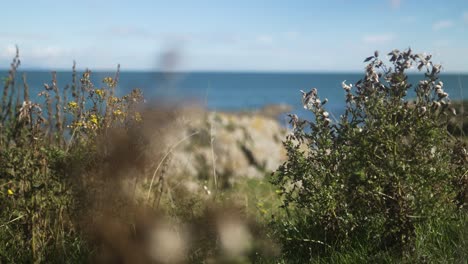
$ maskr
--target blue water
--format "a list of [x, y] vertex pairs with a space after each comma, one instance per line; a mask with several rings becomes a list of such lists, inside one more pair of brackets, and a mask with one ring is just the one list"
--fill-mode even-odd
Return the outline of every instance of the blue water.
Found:
[[[345, 80], [349, 83], [354, 83], [363, 77], [363, 74], [347, 73], [218, 73], [210, 72], [169, 74], [150, 72], [121, 72], [117, 94], [122, 95], [134, 88], [141, 88], [147, 100], [160, 99], [167, 101], [195, 100], [210, 109], [220, 111], [231, 111], [257, 109], [270, 104], [287, 104], [293, 107], [292, 111], [303, 115], [307, 114], [302, 107], [300, 90], [308, 91], [312, 88], [318, 88], [320, 98], [328, 98], [327, 109], [332, 113], [338, 114], [344, 109], [344, 92], [340, 83]], [[468, 92], [468, 74], [445, 74], [440, 77], [444, 83], [445, 91], [449, 93], [452, 100], [467, 98]], [[51, 83], [51, 76], [49, 72], [26, 71], [27, 81], [30, 87], [32, 98], [43, 88], [43, 83]], [[70, 72], [57, 72], [58, 86], [62, 88], [71, 83], [72, 77]], [[113, 77], [115, 73], [97, 72], [91, 74], [93, 83], [99, 87], [103, 85], [102, 79], [109, 76]], [[415, 83], [422, 78], [422, 74], [410, 75], [410, 82]], [[8, 75], [4, 70], [0, 75], [3, 77]]]

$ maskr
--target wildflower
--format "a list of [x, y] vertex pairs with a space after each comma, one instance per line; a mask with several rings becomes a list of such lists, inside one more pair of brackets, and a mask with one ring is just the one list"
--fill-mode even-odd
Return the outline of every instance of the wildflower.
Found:
[[329, 113], [325, 111], [322, 113], [323, 117], [328, 118], [329, 117]]
[[421, 108], [420, 106], [420, 110], [421, 114], [423, 114], [427, 111], [426, 107], [422, 106]]
[[457, 109], [453, 108], [448, 109], [451, 111], [454, 116], [458, 115], [457, 114], [456, 110]]
[[96, 125], [98, 125], [98, 119], [96, 115], [94, 114], [93, 113], [90, 117], [90, 122]]
[[428, 81], [426, 80], [421, 80], [420, 82], [419, 80], [419, 85], [420, 85], [424, 86], [428, 84]]
[[302, 98], [302, 102], [305, 110], [306, 109], [311, 109], [312, 105], [312, 100], [315, 99], [316, 99], [317, 91], [316, 87], [315, 89], [314, 87], [311, 91], [307, 92], [307, 93], [302, 90], [299, 91], [303, 94]]
[[76, 109], [78, 106], [78, 105], [75, 101], [72, 101], [68, 102], [68, 108], [72, 110]]
[[116, 82], [113, 78], [109, 77], [107, 77], [103, 79], [103, 82], [107, 84], [110, 87], [114, 87], [116, 86]]
[[297, 115], [293, 114], [288, 114], [289, 118], [290, 116], [289, 125], [290, 123], [293, 127], [294, 130], [296, 128], [299, 121], [299, 119]]
[[113, 111], [113, 115], [115, 116], [119, 116], [123, 114], [123, 113], [120, 109], [116, 109], [118, 110]]
[[15, 193], [10, 189], [7, 190], [8, 195], [12, 195]]
[[349, 92], [351, 90], [352, 86], [352, 84], [349, 84], [349, 85], [345, 83], [346, 81], [345, 79], [342, 83], [342, 88], [347, 92]]
[[438, 95], [440, 99], [444, 98], [448, 96], [448, 93], [441, 91], [442, 92], [438, 93]]
[[30, 121], [30, 114], [33, 107], [33, 105], [31, 101], [24, 101], [19, 111], [19, 117], [18, 115], [19, 120], [23, 120], [25, 119], [29, 121]]
[[407, 69], [411, 68], [412, 64], [411, 61], [407, 61], [404, 66], [406, 67], [404, 68], [409, 68]]
[[104, 98], [105, 91], [102, 89], [98, 89], [96, 90], [95, 91], [95, 92], [98, 96], [102, 98], [103, 96]]
[[111, 103], [117, 103], [119, 100], [120, 99], [114, 96], [112, 96], [109, 98]]

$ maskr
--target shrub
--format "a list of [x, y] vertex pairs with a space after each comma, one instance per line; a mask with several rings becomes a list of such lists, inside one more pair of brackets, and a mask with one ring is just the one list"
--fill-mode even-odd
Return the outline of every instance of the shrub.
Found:
[[[466, 145], [448, 133], [446, 128], [450, 105], [448, 94], [444, 92], [442, 82], [438, 80], [441, 66], [433, 63], [430, 55], [415, 54], [409, 49], [402, 52], [395, 50], [388, 54], [391, 67], [385, 65], [377, 52], [366, 60], [365, 76], [354, 85], [343, 83], [346, 101], [346, 108], [339, 121], [333, 122], [325, 108], [326, 100], [320, 100], [317, 89], [303, 94], [303, 105], [313, 113], [314, 120], [301, 120], [295, 115], [290, 115], [293, 131], [284, 143], [287, 151], [287, 160], [275, 173], [272, 181], [280, 188], [286, 220], [277, 219], [272, 223], [280, 228], [278, 233], [283, 241], [283, 250], [286, 255], [306, 258], [323, 253], [330, 249], [338, 250], [346, 248], [356, 243], [370, 245], [371, 251], [390, 250], [400, 254], [410, 253], [414, 249], [415, 227], [428, 221], [441, 220], [452, 217], [457, 210], [463, 210], [466, 204], [468, 158]], [[414, 99], [407, 95], [413, 85], [408, 82], [407, 70], [414, 66], [425, 71], [423, 79], [414, 87], [415, 94]]]

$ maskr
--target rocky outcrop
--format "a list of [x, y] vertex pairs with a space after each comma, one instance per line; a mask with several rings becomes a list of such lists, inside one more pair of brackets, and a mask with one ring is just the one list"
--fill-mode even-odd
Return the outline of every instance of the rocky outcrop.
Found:
[[174, 148], [170, 160], [170, 171], [176, 174], [196, 178], [200, 180], [211, 180], [215, 172], [221, 184], [227, 184], [240, 177], [251, 177], [258, 178], [277, 169], [280, 164], [285, 160], [285, 151], [282, 144], [287, 132], [275, 118], [271, 107], [266, 116], [262, 111], [241, 113], [210, 112], [204, 113], [195, 121], [192, 117], [191, 122], [176, 133], [171, 133], [174, 138], [173, 142], [177, 142], [176, 138], [190, 137], [183, 143]]

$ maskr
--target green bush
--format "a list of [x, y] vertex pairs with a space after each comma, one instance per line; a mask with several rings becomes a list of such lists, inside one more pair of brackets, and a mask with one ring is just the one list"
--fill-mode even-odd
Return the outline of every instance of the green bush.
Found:
[[[402, 52], [395, 50], [389, 53], [391, 67], [386, 66], [380, 58], [378, 52], [364, 61], [368, 62], [364, 77], [354, 85], [343, 83], [346, 101], [345, 111], [339, 121], [333, 122], [325, 108], [326, 100], [321, 100], [316, 89], [303, 94], [303, 105], [313, 113], [314, 120], [301, 120], [295, 115], [290, 115], [293, 131], [284, 143], [288, 159], [275, 173], [272, 181], [280, 188], [283, 201], [283, 207], [287, 218], [274, 218], [274, 224], [282, 241], [284, 253], [296, 259], [310, 259], [334, 250], [342, 250], [361, 243], [367, 245], [367, 252], [391, 251], [400, 256], [410, 254], [415, 248], [416, 227], [430, 221], [444, 221], [466, 206], [468, 157], [466, 145], [447, 132], [447, 123], [450, 111], [450, 101], [443, 89], [443, 83], [438, 80], [441, 66], [432, 63], [430, 55], [415, 54], [409, 49]], [[412, 86], [408, 81], [407, 71], [414, 66], [425, 71], [423, 79], [414, 87], [415, 99], [407, 95]]]

